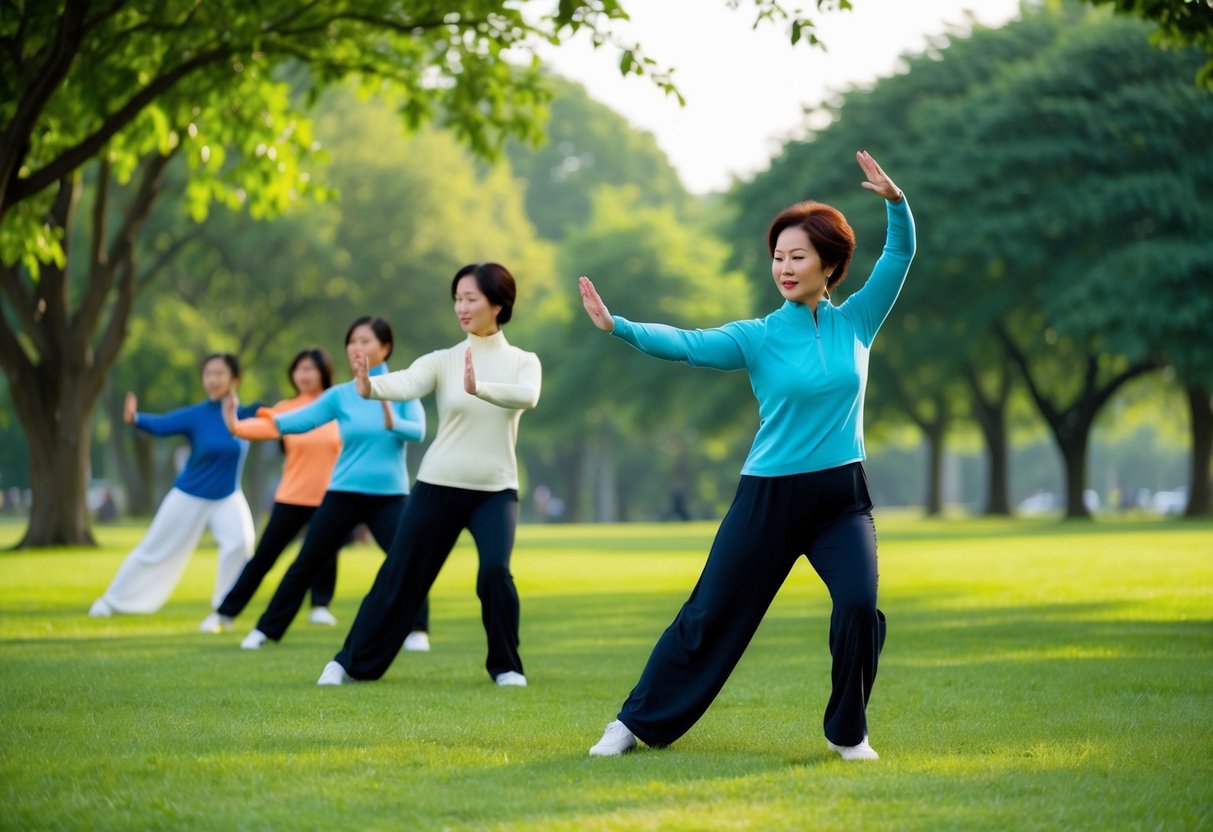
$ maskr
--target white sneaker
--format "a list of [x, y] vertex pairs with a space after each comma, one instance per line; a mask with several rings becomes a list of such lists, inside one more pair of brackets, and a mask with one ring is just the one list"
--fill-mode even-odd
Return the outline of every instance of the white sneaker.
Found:
[[589, 751], [589, 756], [619, 756], [637, 747], [637, 740], [634, 734], [620, 720], [615, 720], [608, 725], [601, 739]]
[[253, 629], [241, 642], [241, 648], [247, 650], [259, 650], [268, 640], [268, 636], [258, 629]]
[[418, 630], [409, 633], [403, 643], [403, 650], [411, 652], [429, 652], [431, 647], [427, 632]]
[[330, 661], [325, 666], [317, 682], [318, 686], [341, 685], [353, 681], [346, 671], [344, 667], [335, 661]]
[[316, 607], [312, 607], [308, 615], [308, 619], [309, 623], [320, 625], [334, 626], [339, 622], [327, 607], [323, 606]]
[[199, 631], [207, 633], [220, 633], [232, 629], [233, 623], [233, 619], [228, 616], [222, 615], [217, 612], [212, 612], [203, 620], [199, 626]]
[[496, 676], [494, 680], [497, 685], [502, 686], [514, 686], [527, 687], [527, 682], [526, 677], [522, 674], [514, 671], [506, 671]]
[[100, 617], [107, 618], [113, 616], [113, 608], [102, 598], [98, 598], [91, 606], [89, 610], [88, 615], [92, 617]]
[[839, 754], [842, 760], [847, 761], [878, 760], [879, 756], [875, 750], [871, 747], [868, 741], [866, 734], [860, 744], [853, 746], [839, 746], [827, 740], [828, 749]]

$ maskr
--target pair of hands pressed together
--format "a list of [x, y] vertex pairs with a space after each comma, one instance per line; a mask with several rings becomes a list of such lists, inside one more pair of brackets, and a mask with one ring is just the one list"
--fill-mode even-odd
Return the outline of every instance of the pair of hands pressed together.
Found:
[[[870, 154], [866, 151], [857, 151], [856, 159], [867, 179], [860, 183], [861, 187], [874, 193], [891, 202], [900, 202], [903, 197], [902, 193]], [[579, 289], [585, 311], [596, 328], [610, 333], [614, 327], [613, 319], [590, 279], [584, 275], [579, 278]]]

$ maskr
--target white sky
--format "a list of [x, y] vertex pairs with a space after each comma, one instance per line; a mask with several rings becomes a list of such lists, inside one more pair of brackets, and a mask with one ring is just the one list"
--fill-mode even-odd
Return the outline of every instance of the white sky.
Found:
[[[817, 13], [809, 0], [788, 0], [785, 5], [808, 9], [828, 52], [802, 42], [792, 47], [785, 26], [767, 23], [753, 30], [753, 2], [744, 0], [738, 10], [730, 10], [724, 0], [632, 0], [625, 6], [633, 19], [617, 31], [664, 67], [675, 67], [673, 79], [687, 101], [685, 108], [656, 88], [648, 78], [620, 77], [617, 52], [607, 47], [595, 51], [583, 37], [540, 53], [559, 73], [583, 83], [593, 97], [625, 116], [633, 125], [652, 132], [691, 192], [702, 193], [725, 190], [733, 179], [765, 169], [783, 141], [801, 135], [804, 108], [820, 104], [839, 91], [895, 72], [899, 55], [924, 51], [929, 38], [966, 25], [968, 9], [983, 25], [998, 26], [1019, 15], [1019, 0], [855, 0], [852, 11]], [[796, 80], [788, 85], [772, 83], [780, 77]]]

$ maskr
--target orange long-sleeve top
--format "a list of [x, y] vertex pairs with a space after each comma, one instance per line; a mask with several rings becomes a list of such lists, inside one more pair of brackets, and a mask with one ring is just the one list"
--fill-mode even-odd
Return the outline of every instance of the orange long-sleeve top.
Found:
[[294, 505], [317, 506], [321, 503], [342, 447], [341, 435], [336, 421], [331, 421], [306, 433], [281, 435], [272, 416], [301, 408], [317, 400], [318, 395], [301, 395], [292, 399], [280, 401], [271, 408], [260, 408], [255, 417], [237, 421], [232, 433], [237, 437], [252, 440], [282, 439], [285, 449], [285, 460], [281, 479], [275, 495], [276, 502]]

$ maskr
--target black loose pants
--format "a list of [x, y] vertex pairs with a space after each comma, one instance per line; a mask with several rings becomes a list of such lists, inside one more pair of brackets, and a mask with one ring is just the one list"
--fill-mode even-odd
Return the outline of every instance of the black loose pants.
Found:
[[[256, 627], [272, 640], [280, 640], [298, 612], [315, 576], [335, 559], [340, 548], [357, 525], [365, 523], [380, 548], [387, 552], [396, 532], [407, 498], [403, 495], [382, 495], [335, 491], [328, 491], [311, 519], [304, 541], [295, 560], [288, 569]], [[428, 630], [428, 604], [423, 599], [408, 622], [408, 630]]]
[[[318, 507], [275, 502], [264, 530], [253, 555], [217, 610], [219, 614], [235, 618], [243, 611], [281, 554], [307, 524]], [[311, 583], [311, 606], [326, 607], [331, 603], [335, 588], [337, 573], [337, 558], [333, 557], [325, 566], [320, 567]]]
[[397, 655], [410, 628], [405, 624], [416, 615], [464, 528], [471, 531], [479, 556], [477, 588], [488, 645], [486, 668], [491, 678], [507, 671], [524, 672], [518, 652], [520, 611], [519, 600], [509, 566], [517, 526], [518, 499], [516, 490], [485, 492], [417, 482], [408, 501], [386, 559], [363, 602], [343, 646], [335, 659], [351, 677], [361, 680], [380, 679]]
[[797, 559], [804, 554], [830, 591], [833, 606], [828, 634], [832, 660], [832, 688], [823, 719], [825, 738], [843, 747], [859, 744], [867, 733], [866, 710], [886, 632], [885, 616], [877, 608], [877, 540], [865, 475], [860, 462], [823, 471], [778, 477], [743, 476], [733, 503], [721, 525], [700, 578], [689, 599], [655, 645], [644, 671], [617, 717], [638, 737], [650, 746], [665, 746], [677, 740], [701, 717], [722, 688]]

